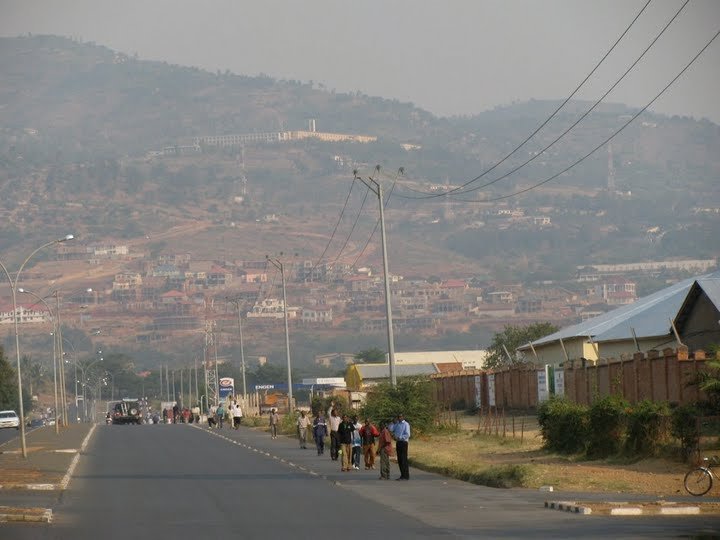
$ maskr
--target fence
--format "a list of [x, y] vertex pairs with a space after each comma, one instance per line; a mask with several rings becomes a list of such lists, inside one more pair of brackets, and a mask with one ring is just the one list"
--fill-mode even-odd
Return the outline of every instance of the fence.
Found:
[[566, 396], [576, 403], [589, 405], [595, 398], [618, 394], [632, 404], [642, 400], [663, 401], [685, 404], [708, 399], [695, 383], [699, 373], [706, 370], [706, 354], [701, 349], [690, 355], [686, 346], [675, 349], [653, 350], [618, 359], [602, 359], [594, 363], [583, 359], [566, 362], [561, 368], [539, 368], [535, 366], [522, 366], [500, 371], [468, 370], [431, 375], [436, 401], [446, 407], [459, 408], [485, 408], [534, 409], [552, 393]]

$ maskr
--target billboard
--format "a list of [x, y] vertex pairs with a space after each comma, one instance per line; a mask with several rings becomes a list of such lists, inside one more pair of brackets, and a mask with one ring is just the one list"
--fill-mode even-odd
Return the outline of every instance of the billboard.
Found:
[[223, 400], [230, 396], [234, 395], [234, 378], [228, 377], [224, 377], [219, 379], [219, 399]]

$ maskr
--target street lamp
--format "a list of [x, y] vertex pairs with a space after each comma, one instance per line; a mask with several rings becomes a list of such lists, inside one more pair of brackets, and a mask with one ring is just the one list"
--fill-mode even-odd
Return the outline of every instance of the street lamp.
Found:
[[71, 240], [75, 237], [71, 233], [62, 238], [48, 242], [35, 249], [23, 262], [15, 274], [15, 280], [13, 281], [5, 265], [0, 261], [0, 265], [10, 285], [12, 298], [15, 340], [16, 350], [17, 376], [18, 391], [21, 446], [23, 458], [27, 458], [27, 451], [25, 433], [25, 425], [23, 401], [22, 387], [21, 364], [19, 341], [18, 320], [16, 290], [20, 275], [27, 262], [37, 253], [41, 250], [54, 244]]
[[58, 337], [57, 324], [57, 320], [45, 299], [26, 289], [22, 288], [18, 288], [18, 292], [31, 295], [43, 304], [50, 314], [53, 322], [54, 331], [52, 332], [53, 338], [53, 369], [54, 391], [55, 430], [57, 435], [59, 433], [58, 408], [58, 392], [57, 369], [57, 343]]
[[[395, 357], [390, 288], [385, 227], [384, 214], [384, 204], [382, 186], [375, 178], [371, 176], [366, 179], [361, 178], [354, 170], [354, 179], [359, 180], [378, 197], [379, 207], [383, 264], [387, 330], [389, 369], [390, 380], [392, 387], [396, 386]], [[375, 168], [375, 174], [379, 173], [380, 169], [379, 164]], [[402, 167], [397, 173], [402, 174], [403, 170]]]
[[244, 352], [243, 336], [242, 321], [241, 302], [239, 298], [235, 299], [227, 298], [227, 300], [233, 303], [237, 307], [238, 317], [238, 325], [241, 361], [242, 380], [243, 386], [243, 398], [246, 399], [247, 397], [246, 382], [246, 368]]
[[289, 341], [288, 317], [286, 291], [286, 285], [284, 269], [284, 264], [279, 259], [270, 257], [266, 255], [267, 262], [269, 262], [279, 270], [281, 275], [283, 298], [283, 310], [284, 316], [285, 336], [286, 352], [287, 366], [288, 390], [289, 412], [292, 413], [294, 409], [293, 402], [292, 376], [291, 371], [291, 366]]
[[[83, 404], [83, 420], [87, 422], [87, 398], [85, 389], [89, 380], [86, 376], [86, 372], [89, 372], [90, 368], [99, 362], [103, 361], [103, 357], [99, 357], [99, 358], [91, 362], [84, 366], [80, 363], [76, 361], [76, 365], [81, 371], [82, 380]], [[98, 355], [102, 353], [102, 351], [98, 351]]]

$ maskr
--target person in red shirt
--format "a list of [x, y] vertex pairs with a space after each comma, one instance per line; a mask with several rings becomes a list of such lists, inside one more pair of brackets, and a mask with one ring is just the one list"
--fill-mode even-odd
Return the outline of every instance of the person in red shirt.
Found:
[[375, 453], [376, 455], [375, 440], [380, 434], [377, 428], [366, 418], [363, 425], [359, 430], [362, 446], [362, 450], [364, 458], [364, 462], [366, 470], [375, 468]]
[[378, 446], [377, 453], [380, 457], [380, 479], [390, 480], [390, 457], [393, 452], [393, 438], [386, 422], [382, 422], [380, 425], [380, 431], [378, 441]]

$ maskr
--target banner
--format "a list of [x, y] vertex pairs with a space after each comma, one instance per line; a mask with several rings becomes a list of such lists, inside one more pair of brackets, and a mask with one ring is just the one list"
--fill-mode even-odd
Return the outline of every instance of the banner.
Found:
[[482, 378], [479, 374], [474, 377], [475, 391], [475, 408], [480, 409], [482, 405]]
[[488, 385], [488, 407], [496, 407], [495, 392], [495, 373], [491, 373], [487, 375]]
[[563, 396], [565, 394], [564, 389], [564, 371], [560, 369], [556, 369], [554, 373], [554, 381], [555, 395], [559, 396]]
[[543, 370], [537, 372], [537, 383], [538, 399], [538, 403], [542, 403], [548, 400], [550, 396], [548, 381], [548, 366], [546, 365]]

